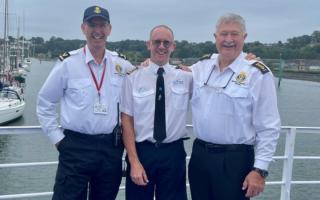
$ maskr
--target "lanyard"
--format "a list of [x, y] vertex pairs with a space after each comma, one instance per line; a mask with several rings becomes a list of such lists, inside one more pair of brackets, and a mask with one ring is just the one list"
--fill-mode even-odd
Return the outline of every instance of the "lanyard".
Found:
[[[104, 62], [103, 72], [102, 75], [100, 79], [100, 83], [98, 85], [98, 82], [94, 73], [90, 64], [90, 63], [87, 64], [91, 73], [91, 75], [95, 84], [97, 91], [98, 91], [99, 101], [100, 103], [100, 90], [102, 86], [104, 80], [106, 68], [106, 62]], [[84, 53], [86, 56], [86, 51], [84, 46]]]

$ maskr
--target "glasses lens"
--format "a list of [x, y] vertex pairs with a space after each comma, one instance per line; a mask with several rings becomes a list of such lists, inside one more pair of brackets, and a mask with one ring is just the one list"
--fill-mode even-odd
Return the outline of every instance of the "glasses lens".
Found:
[[165, 40], [161, 41], [163, 40], [153, 40], [152, 43], [154, 45], [157, 47], [159, 47], [161, 44], [162, 43], [165, 48], [166, 48], [170, 47], [171, 43], [170, 41]]

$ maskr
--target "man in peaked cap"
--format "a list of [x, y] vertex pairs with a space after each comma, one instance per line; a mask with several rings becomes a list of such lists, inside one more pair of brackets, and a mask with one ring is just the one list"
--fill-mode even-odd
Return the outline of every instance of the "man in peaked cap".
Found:
[[[122, 164], [123, 144], [120, 138], [117, 106], [124, 76], [133, 66], [115, 52], [111, 52], [105, 48], [107, 38], [111, 32], [110, 16], [107, 10], [98, 6], [92, 6], [85, 10], [81, 29], [86, 38], [87, 43], [83, 48], [62, 54], [38, 94], [37, 110], [38, 118], [43, 130], [48, 136], [59, 152], [59, 163], [57, 171], [53, 197], [54, 200], [85, 200], [89, 196], [89, 200], [114, 200], [117, 195], [122, 175]], [[60, 124], [58, 120], [58, 114], [55, 109], [60, 102]], [[90, 186], [88, 196], [88, 185]]]

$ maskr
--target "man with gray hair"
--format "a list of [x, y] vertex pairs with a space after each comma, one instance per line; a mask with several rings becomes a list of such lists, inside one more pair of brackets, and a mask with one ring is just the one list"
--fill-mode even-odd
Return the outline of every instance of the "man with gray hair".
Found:
[[253, 60], [247, 61], [242, 50], [247, 36], [244, 19], [240, 16], [235, 14], [225, 14], [218, 21], [214, 35], [219, 56], [207, 56], [192, 66], [193, 80], [193, 95], [191, 100], [194, 131], [196, 136], [189, 165], [189, 181], [193, 200], [245, 200], [256, 196], [263, 191], [269, 164], [275, 151], [280, 129], [280, 119], [277, 106], [276, 92], [272, 73], [263, 63]]

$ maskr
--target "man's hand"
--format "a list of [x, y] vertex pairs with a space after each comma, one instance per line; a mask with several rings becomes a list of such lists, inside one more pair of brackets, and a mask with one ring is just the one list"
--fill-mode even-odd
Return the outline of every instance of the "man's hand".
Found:
[[58, 149], [59, 143], [60, 145], [61, 140], [55, 144], [56, 149]]
[[150, 58], [147, 58], [146, 60], [139, 64], [141, 65], [139, 66], [146, 67], [150, 64]]
[[262, 191], [263, 192], [265, 184], [265, 178], [262, 177], [259, 173], [255, 171], [251, 171], [246, 177], [243, 183], [243, 185], [242, 189], [247, 191], [245, 196], [251, 198], [249, 197], [254, 197], [259, 195]]
[[252, 53], [248, 53], [245, 57], [246, 60], [252, 60], [261, 61], [261, 58], [260, 57], [256, 57], [256, 55]]
[[188, 66], [180, 64], [179, 66], [178, 64], [178, 68], [184, 71], [191, 72], [193, 71], [188, 67]]
[[142, 165], [139, 161], [135, 161], [134, 163], [130, 164], [131, 169], [130, 174], [131, 179], [134, 183], [138, 185], [143, 186], [147, 185], [149, 181], [145, 171]]

